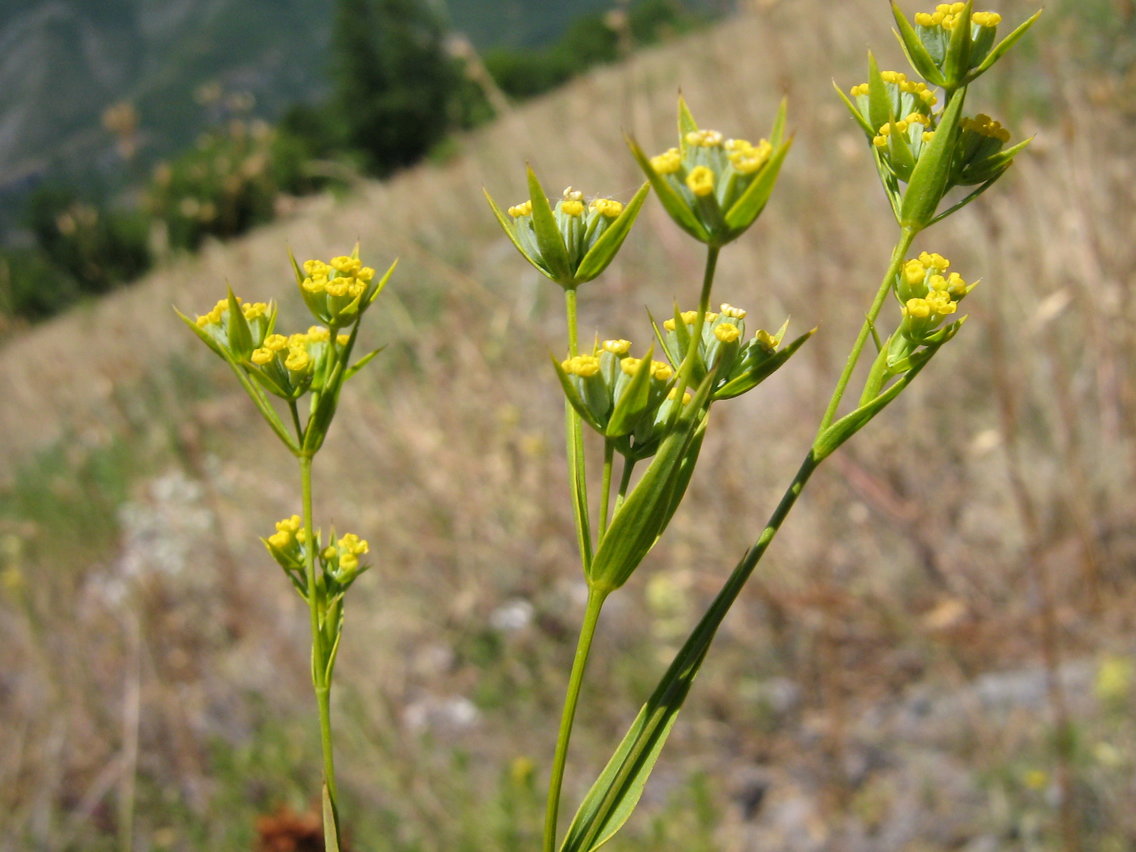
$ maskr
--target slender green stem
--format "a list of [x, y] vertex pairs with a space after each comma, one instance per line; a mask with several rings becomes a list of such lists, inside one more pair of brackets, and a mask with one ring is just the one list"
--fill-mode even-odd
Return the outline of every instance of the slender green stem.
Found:
[[[565, 413], [568, 472], [581, 561], [585, 576], [589, 573], [592, 557], [592, 546], [586, 478], [586, 460], [584, 454], [582, 421], [572, 405], [565, 400]], [[578, 354], [577, 301], [575, 288], [565, 288], [565, 304], [570, 358]]]
[[817, 431], [818, 436], [824, 432], [836, 418], [841, 401], [861, 356], [864, 347], [875, 326], [875, 322], [884, 303], [892, 288], [892, 283], [917, 232], [912, 227], [904, 227], [893, 250], [890, 263], [851, 350]]
[[[335, 777], [330, 711], [330, 673], [328, 669], [328, 654], [321, 619], [321, 615], [325, 594], [323, 579], [316, 571], [316, 541], [313, 517], [312, 483], [311, 474], [313, 457], [306, 452], [299, 457], [302, 483], [303, 520], [305, 539], [305, 570], [312, 642], [312, 681], [318, 709], [324, 780], [337, 824], [338, 820], [336, 808], [337, 792]], [[338, 835], [338, 823], [335, 830]]]
[[[700, 293], [697, 317], [687, 349], [679, 368], [675, 391], [676, 398], [681, 400], [683, 394], [691, 383], [690, 378], [700, 346], [705, 317], [708, 312], [711, 292], [715, 275], [717, 261], [720, 251], [720, 246], [708, 245], [702, 285]], [[683, 407], [676, 404], [671, 413], [672, 426]]]
[[888, 352], [881, 348], [874, 359], [860, 397], [858, 405], [863, 405], [875, 398], [879, 393], [888, 375], [887, 367], [888, 359]]
[[296, 432], [297, 440], [297, 447], [301, 446], [304, 442], [304, 430], [301, 424], [297, 405], [295, 400], [289, 400], [289, 409], [291, 416], [293, 426]]
[[574, 356], [578, 354], [578, 331], [577, 308], [577, 294], [575, 288], [565, 288], [565, 299], [567, 326], [567, 331], [569, 343], [569, 355]]
[[569, 743], [584, 674], [600, 613], [608, 591], [589, 587], [588, 597], [564, 704], [549, 785], [544, 829], [543, 852], [554, 852], [556, 840], [559, 805]]
[[609, 509], [612, 473], [615, 447], [613, 440], [605, 439], [604, 448], [604, 458], [601, 488], [601, 499], [597, 540], [602, 539], [606, 530], [609, 518]]
[[618, 512], [622, 505], [630, 485], [631, 478], [635, 465], [635, 461], [631, 459], [625, 459], [622, 473], [617, 492], [617, 496], [614, 508], [614, 512]]

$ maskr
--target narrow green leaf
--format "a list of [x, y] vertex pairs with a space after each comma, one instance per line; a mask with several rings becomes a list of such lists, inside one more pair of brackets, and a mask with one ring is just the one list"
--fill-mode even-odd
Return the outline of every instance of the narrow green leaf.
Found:
[[725, 222], [730, 229], [744, 229], [750, 225], [763, 209], [772, 193], [784, 160], [793, 141], [791, 137], [772, 153], [772, 155], [757, 177], [725, 214]]
[[633, 156], [643, 171], [656, 195], [671, 218], [685, 231], [700, 241], [709, 242], [710, 235], [699, 219], [694, 214], [684, 199], [663, 176], [658, 174], [651, 165], [649, 159], [642, 151], [634, 139], [628, 136], [626, 141]]
[[392, 276], [399, 262], [399, 258], [396, 257], [392, 262], [382, 277], [376, 285], [367, 299], [364, 308], [374, 302], [377, 297], [385, 288]]
[[619, 399], [615, 401], [613, 412], [603, 433], [608, 438], [617, 438], [631, 433], [642, 415], [647, 405], [650, 389], [650, 378], [652, 370], [651, 358], [654, 351], [651, 347], [643, 357], [630, 381], [623, 389]]
[[339, 397], [346, 372], [344, 362], [339, 361], [328, 380], [325, 390], [319, 395], [304, 430], [302, 450], [313, 453], [320, 449], [325, 440], [336, 411]]
[[673, 316], [674, 330], [678, 351], [678, 357], [675, 363], [676, 367], [682, 361], [691, 344], [692, 331], [688, 328], [687, 324], [683, 318], [683, 313], [679, 305], [676, 301], [673, 306]]
[[531, 256], [522, 245], [516, 236], [513, 224], [504, 212], [503, 213], [484, 187], [483, 192], [494, 214], [505, 233], [518, 251], [526, 260], [545, 276], [552, 277], [551, 271], [538, 259]]
[[852, 116], [860, 126], [863, 131], [870, 137], [874, 137], [877, 131], [869, 125], [867, 120], [861, 113], [858, 107], [837, 83], [833, 78], [833, 85], [838, 95], [844, 103]]
[[177, 315], [190, 329], [204, 343], [213, 351], [218, 355], [228, 361], [229, 359], [222, 350], [216, 340], [193, 320], [174, 307], [174, 310]]
[[556, 221], [551, 205], [534, 171], [529, 166], [527, 174], [534, 228], [537, 241], [543, 259], [554, 279], [563, 286], [572, 281], [573, 274], [564, 240]]
[[861, 429], [900, 394], [905, 389], [928, 362], [938, 347], [936, 346], [911, 355], [911, 369], [885, 389], [872, 400], [831, 424], [825, 431], [818, 436], [813, 446], [813, 456], [818, 464]]
[[[561, 852], [590, 852], [601, 847], [626, 823], [641, 797], [643, 789], [677, 718], [677, 713], [685, 699], [696, 671], [696, 666], [688, 678], [676, 681], [673, 688], [656, 701], [654, 696], [640, 711], [618, 748], [591, 789], [574, 818], [561, 847]], [[614, 794], [610, 803], [606, 800], [609, 790]]]
[[967, 0], [961, 13], [956, 16], [942, 69], [944, 77], [949, 85], [954, 86], [961, 85], [969, 67], [969, 59], [971, 43], [971, 13], [973, 0]]
[[592, 280], [604, 270], [618, 251], [631, 228], [650, 190], [650, 181], [644, 183], [625, 206], [620, 214], [603, 233], [582, 259], [576, 272], [576, 279], [581, 282]]
[[337, 830], [337, 819], [335, 806], [331, 798], [328, 787], [325, 781], [322, 790], [322, 803], [325, 852], [340, 852]]
[[681, 93], [680, 92], [678, 100], [678, 132], [680, 143], [680, 151], [685, 156], [687, 149], [686, 135], [691, 132], [697, 132], [699, 128]]
[[946, 107], [936, 127], [934, 137], [929, 145], [923, 149], [904, 193], [900, 213], [900, 225], [920, 230], [927, 226], [934, 216], [935, 210], [946, 190], [952, 166], [951, 159], [959, 119], [965, 96], [965, 90], [958, 90]]
[[577, 413], [593, 428], [600, 432], [604, 432], [604, 426], [595, 418], [579, 391], [563, 368], [560, 361], [554, 356], [550, 356], [554, 368], [568, 402]]
[[971, 73], [968, 82], [987, 70], [1019, 40], [1041, 15], [1044, 9], [1038, 11], [1014, 30], [995, 46], [981, 63]]
[[253, 344], [250, 328], [237, 299], [231, 288], [228, 288], [228, 307], [227, 328], [229, 347], [235, 357], [242, 361], [249, 357], [253, 349]]
[[909, 63], [915, 71], [929, 83], [941, 87], [945, 84], [945, 79], [916, 32], [896, 3], [891, 4], [894, 18], [898, 28], [894, 32]]
[[743, 394], [762, 382], [780, 368], [815, 332], [816, 327], [803, 334], [759, 364], [756, 368], [736, 377], [716, 391], [712, 397], [716, 400], [732, 398]]
[[784, 136], [787, 119], [787, 115], [788, 101], [787, 97], [783, 97], [779, 104], [778, 110], [769, 134], [768, 140], [773, 147], [776, 148], [781, 145]]
[[665, 530], [682, 501], [696, 466], [708, 422], [707, 418], [702, 416], [695, 429], [674, 475], [670, 491], [670, 500], [663, 510], [662, 519], [662, 529]]
[[345, 379], [349, 379], [359, 372], [363, 367], [387, 347], [383, 346], [371, 351], [362, 357], [348, 369], [346, 374]]
[[868, 57], [869, 61], [869, 111], [868, 120], [871, 126], [871, 131], [874, 136], [881, 127], [894, 119], [893, 110], [893, 100], [884, 81], [873, 53], [869, 51]]
[[709, 394], [712, 379], [708, 378], [685, 409], [673, 429], [662, 441], [658, 452], [637, 484], [618, 511], [598, 545], [588, 578], [591, 587], [609, 592], [623, 585], [657, 541], [673, 509], [674, 489], [683, 480], [681, 468], [695, 434], [704, 417], [703, 407]]

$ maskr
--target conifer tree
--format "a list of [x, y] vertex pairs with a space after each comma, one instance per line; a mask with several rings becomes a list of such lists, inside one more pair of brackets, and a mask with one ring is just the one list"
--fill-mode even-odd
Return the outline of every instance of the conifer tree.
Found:
[[366, 169], [381, 176], [417, 161], [448, 132], [452, 124], [451, 115], [461, 80], [457, 63], [446, 54], [443, 22], [430, 3], [413, 0], [339, 0], [332, 48], [336, 108], [347, 145], [361, 153]]

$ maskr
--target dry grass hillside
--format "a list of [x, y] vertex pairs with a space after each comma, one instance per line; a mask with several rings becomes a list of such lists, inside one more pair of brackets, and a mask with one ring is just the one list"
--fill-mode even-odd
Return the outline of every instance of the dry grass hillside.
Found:
[[[760, 225], [723, 253], [717, 297], [748, 308], [755, 325], [820, 329], [803, 353], [756, 393], [719, 407], [693, 486], [668, 535], [606, 613], [573, 747], [566, 808], [573, 806], [729, 568], [753, 538], [800, 460], [890, 250], [894, 228], [859, 134], [831, 89], [862, 81], [869, 44], [888, 68], [902, 63], [884, 2], [761, 2], [721, 27], [597, 72], [463, 140], [456, 155], [338, 199], [322, 198], [249, 237], [176, 262], [137, 285], [29, 332], [0, 350], [7, 390], [0, 414], [0, 644], [0, 850], [253, 849], [258, 816], [306, 812], [318, 781], [318, 746], [307, 674], [306, 614], [256, 538], [299, 507], [294, 468], [227, 373], [170, 311], [204, 312], [230, 284], [247, 299], [279, 298], [283, 325], [303, 323], [286, 256], [331, 257], [359, 242], [370, 265], [401, 264], [370, 316], [369, 343], [388, 348], [349, 388], [316, 475], [317, 515], [370, 539], [376, 565], [352, 590], [336, 688], [342, 809], [353, 848], [371, 850], [531, 850], [582, 598], [563, 469], [562, 405], [547, 353], [564, 349], [560, 293], [519, 260], [485, 207], [483, 185], [502, 203], [523, 198], [525, 161], [546, 184], [627, 198], [641, 181], [621, 139], [627, 130], [652, 151], [673, 145], [675, 95], [680, 86], [701, 124], [754, 138], [766, 134], [780, 96], [788, 95], [795, 145]], [[919, 240], [983, 283], [966, 302], [971, 321], [902, 399], [820, 471], [722, 631], [632, 824], [610, 848], [803, 852], [1126, 850], [1136, 845], [1136, 671], [1136, 504], [1132, 494], [1136, 341], [1132, 77], [1079, 69], [1097, 48], [1074, 15], [1054, 8], [976, 93], [976, 103], [1036, 142], [990, 194]], [[651, 200], [614, 267], [581, 291], [582, 330], [646, 341], [645, 313], [695, 301], [702, 257]], [[1038, 4], [1006, 0], [999, 11], [1016, 22]], [[1097, 4], [1123, 26], [1125, 4]]]

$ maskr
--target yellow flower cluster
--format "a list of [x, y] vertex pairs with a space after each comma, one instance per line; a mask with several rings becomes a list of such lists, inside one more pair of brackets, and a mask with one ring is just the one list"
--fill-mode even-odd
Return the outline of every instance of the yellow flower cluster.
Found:
[[898, 283], [906, 336], [917, 341], [958, 309], [958, 301], [968, 294], [971, 287], [957, 272], [948, 272], [950, 262], [940, 254], [923, 252], [918, 257], [907, 260], [901, 268]]
[[[930, 117], [917, 112], [912, 112], [905, 118], [885, 124], [879, 128], [877, 135], [873, 138], [872, 143], [877, 147], [886, 147], [894, 126], [896, 133], [906, 134], [912, 124], [917, 124], [927, 128], [930, 124]], [[934, 136], [934, 131], [924, 130], [922, 134], [922, 142], [929, 142]]]
[[985, 114], [981, 113], [972, 118], [967, 117], [961, 118], [960, 125], [961, 129], [998, 140], [1003, 143], [1008, 142], [1011, 134], [997, 121]]
[[[881, 71], [881, 77], [885, 83], [896, 85], [902, 93], [910, 94], [920, 99], [928, 106], [934, 106], [937, 102], [937, 97], [925, 82], [909, 80], [903, 72], [889, 71]], [[849, 92], [854, 96], [867, 96], [869, 92], [869, 83], [862, 83], [852, 87]]]
[[[583, 194], [569, 186], [564, 192], [563, 198], [559, 206], [560, 211], [569, 216], [579, 216], [584, 213]], [[610, 220], [619, 216], [623, 210], [623, 206], [620, 202], [606, 198], [595, 198], [586, 207]], [[530, 199], [512, 206], [507, 209], [508, 214], [514, 218], [518, 218], [532, 215], [532, 204]]]
[[957, 301], [952, 300], [949, 294], [943, 291], [932, 291], [924, 298], [910, 298], [902, 309], [903, 316], [918, 319], [924, 319], [936, 315], [943, 317], [954, 313], [957, 309]]
[[276, 532], [267, 539], [269, 544], [280, 550], [290, 547], [294, 543], [304, 544], [305, 538], [305, 532], [302, 528], [302, 521], [298, 515], [294, 515], [289, 518], [276, 522], [275, 526]]
[[612, 199], [602, 198], [596, 198], [589, 205], [591, 209], [597, 212], [606, 218], [613, 219], [617, 217], [622, 213], [623, 207], [622, 203]]
[[723, 144], [724, 138], [722, 134], [718, 131], [710, 129], [701, 129], [687, 132], [684, 139], [687, 145], [697, 147], [717, 147]]
[[367, 541], [359, 538], [355, 533], [347, 533], [338, 539], [336, 544], [325, 549], [322, 555], [325, 560], [330, 562], [338, 557], [338, 566], [341, 571], [354, 572], [359, 568], [359, 556], [364, 555], [369, 552], [369, 545]]
[[679, 171], [682, 165], [682, 158], [679, 149], [673, 147], [660, 154], [650, 158], [650, 165], [660, 175], [674, 174]]
[[[253, 364], [263, 367], [278, 358], [283, 358], [284, 367], [292, 372], [303, 372], [309, 369], [314, 361], [313, 345], [324, 344], [330, 340], [330, 332], [325, 326], [311, 326], [306, 333], [297, 333], [287, 336], [273, 333], [267, 336], [260, 347], [252, 352], [250, 358]], [[345, 345], [350, 337], [345, 334], [340, 334], [335, 341], [340, 345]]]
[[748, 312], [744, 309], [736, 307], [727, 303], [724, 303], [720, 306], [721, 314], [734, 319], [744, 319]]
[[755, 172], [767, 162], [773, 150], [769, 140], [761, 139], [756, 146], [744, 139], [729, 139], [724, 144], [730, 163], [738, 173], [747, 175]]
[[600, 359], [593, 355], [581, 354], [570, 358], [562, 362], [561, 366], [568, 375], [575, 375], [585, 378], [596, 375], [600, 369]]
[[734, 343], [740, 336], [741, 332], [737, 326], [728, 322], [724, 322], [714, 326], [714, 334], [717, 339], [723, 343]]
[[[926, 28], [941, 27], [947, 30], [952, 30], [958, 21], [958, 17], [963, 11], [966, 4], [962, 2], [937, 4], [934, 12], [921, 12], [915, 14], [914, 19], [916, 25]], [[976, 25], [988, 28], [997, 27], [1001, 20], [1001, 16], [994, 12], [980, 12], [971, 13], [971, 22]]]
[[631, 342], [625, 339], [609, 339], [602, 342], [601, 347], [604, 351], [610, 352], [615, 355], [624, 356], [630, 350]]
[[[220, 325], [229, 306], [228, 299], [220, 299], [208, 313], [196, 317], [196, 325], [203, 328], [208, 325]], [[245, 303], [241, 298], [236, 297], [245, 318], [250, 321], [264, 317], [269, 309], [269, 305], [263, 302]]]
[[[674, 372], [670, 365], [664, 362], [653, 360], [651, 362], [651, 377], [659, 381], [669, 381]], [[626, 357], [621, 359], [620, 366], [622, 372], [628, 375], [634, 375], [642, 363], [642, 359], [633, 357]]]
[[302, 282], [301, 286], [307, 293], [314, 294], [324, 293], [337, 298], [346, 297], [350, 299], [356, 298], [365, 292], [376, 271], [372, 268], [363, 266], [359, 258], [340, 256], [332, 259], [330, 264], [319, 260], [307, 260], [302, 266], [307, 276]]
[[688, 173], [685, 181], [687, 186], [696, 197], [704, 197], [712, 194], [714, 190], [715, 178], [714, 172], [708, 167], [704, 166], [697, 166]]

